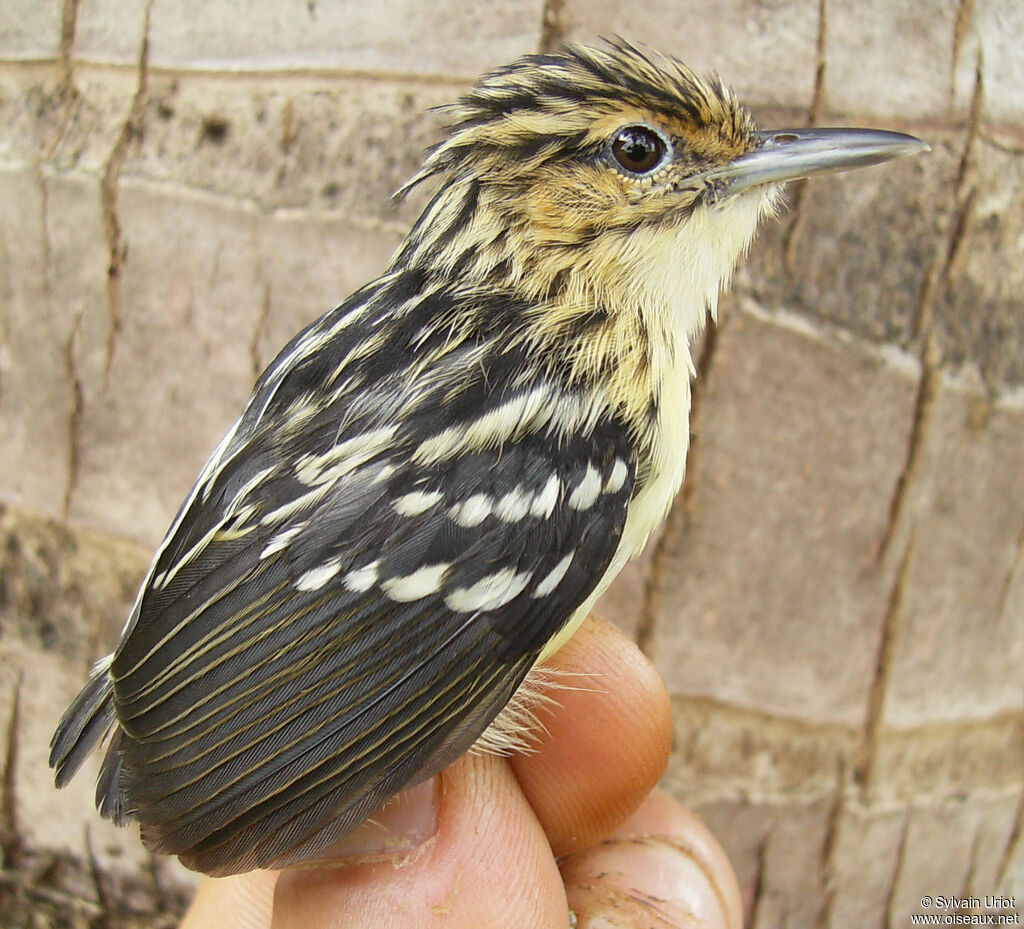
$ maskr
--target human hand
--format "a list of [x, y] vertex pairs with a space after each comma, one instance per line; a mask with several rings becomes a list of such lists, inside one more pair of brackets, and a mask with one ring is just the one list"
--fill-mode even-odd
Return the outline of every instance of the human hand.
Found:
[[655, 785], [664, 768], [671, 745], [671, 707], [663, 682], [635, 645], [610, 624], [592, 617], [549, 664], [567, 673], [570, 688], [554, 693], [557, 704], [538, 713], [548, 731], [540, 734], [535, 752], [507, 758], [470, 753], [433, 780], [408, 791], [310, 866], [280, 872], [259, 871], [224, 879], [204, 878], [180, 929], [392, 929], [523, 929], [566, 929], [571, 908], [580, 928], [652, 926], [697, 929], [741, 929], [741, 906], [736, 879], [719, 845], [700, 822]]

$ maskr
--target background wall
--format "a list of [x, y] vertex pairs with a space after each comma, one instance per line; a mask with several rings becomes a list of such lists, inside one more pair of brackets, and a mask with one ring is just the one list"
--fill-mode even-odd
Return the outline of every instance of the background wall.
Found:
[[763, 125], [860, 124], [910, 130], [932, 142], [931, 155], [792, 188], [789, 217], [763, 235], [703, 349], [688, 480], [661, 538], [606, 599], [605, 611], [633, 633], [666, 675], [677, 709], [677, 743], [666, 784], [715, 828], [739, 870], [752, 927], [904, 927], [923, 894], [1024, 894], [1024, 200], [1024, 6], [1017, 0], [649, 0], [641, 6], [598, 0], [346, 4], [327, 0], [7, 0], [0, 12], [0, 925], [94, 926], [171, 923], [188, 883], [171, 863], [149, 861], [132, 832], [109, 829], [91, 813], [89, 773], [58, 796], [44, 767], [49, 733], [93, 661], [114, 643], [149, 556], [198, 469], [244, 402], [254, 378], [291, 333], [381, 270], [416, 210], [387, 200], [439, 131], [431, 106], [453, 99], [477, 73], [521, 53], [615, 32], [656, 46], [732, 81]]

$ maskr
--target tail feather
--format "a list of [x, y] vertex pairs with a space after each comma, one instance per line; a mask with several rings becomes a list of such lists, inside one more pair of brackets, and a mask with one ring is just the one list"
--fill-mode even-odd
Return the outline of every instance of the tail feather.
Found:
[[130, 817], [127, 807], [127, 797], [121, 785], [123, 758], [121, 746], [124, 736], [123, 730], [117, 727], [110, 738], [97, 782], [95, 800], [97, 808], [103, 818], [113, 821], [116, 825], [123, 826]]
[[113, 687], [109, 672], [111, 658], [108, 657], [98, 664], [91, 678], [64, 714], [51, 741], [49, 763], [55, 774], [55, 782], [58, 787], [63, 787], [73, 778], [86, 758], [102, 741], [115, 723], [116, 717], [113, 701]]

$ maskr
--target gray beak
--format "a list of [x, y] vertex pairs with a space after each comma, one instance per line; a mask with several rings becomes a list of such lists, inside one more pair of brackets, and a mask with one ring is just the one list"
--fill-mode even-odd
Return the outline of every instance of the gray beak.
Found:
[[763, 184], [780, 183], [823, 173], [843, 171], [876, 164], [898, 157], [929, 151], [929, 144], [909, 135], [892, 131], [860, 129], [787, 129], [767, 132], [755, 132], [756, 149], [719, 168], [707, 173], [706, 179], [728, 181], [728, 192], [732, 193]]

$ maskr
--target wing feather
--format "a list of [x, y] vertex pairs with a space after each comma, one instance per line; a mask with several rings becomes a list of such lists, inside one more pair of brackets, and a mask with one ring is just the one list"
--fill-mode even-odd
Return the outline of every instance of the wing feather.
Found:
[[[207, 466], [157, 557], [109, 670], [118, 727], [104, 771], [103, 806], [139, 819], [147, 844], [211, 875], [293, 863], [355, 827], [389, 796], [440, 770], [471, 746], [505, 705], [547, 643], [587, 599], [613, 560], [635, 480], [628, 436], [618, 422], [587, 412], [585, 429], [566, 430], [555, 414], [576, 402], [552, 383], [502, 375], [529, 368], [509, 343], [444, 334], [438, 366], [408, 377], [423, 349], [423, 311], [451, 317], [452, 299], [415, 290], [423, 284], [396, 278], [388, 284], [419, 300], [418, 313], [386, 315], [396, 295], [358, 296], [296, 338], [261, 379], [249, 408]], [[375, 339], [364, 327], [391, 326], [379, 352], [362, 355]], [[79, 759], [73, 732], [58, 745], [57, 756]], [[316, 391], [333, 399], [314, 407], [309, 399]], [[345, 322], [358, 310], [362, 331]], [[499, 355], [480, 363], [484, 345]], [[396, 504], [411, 494], [417, 505]]]

